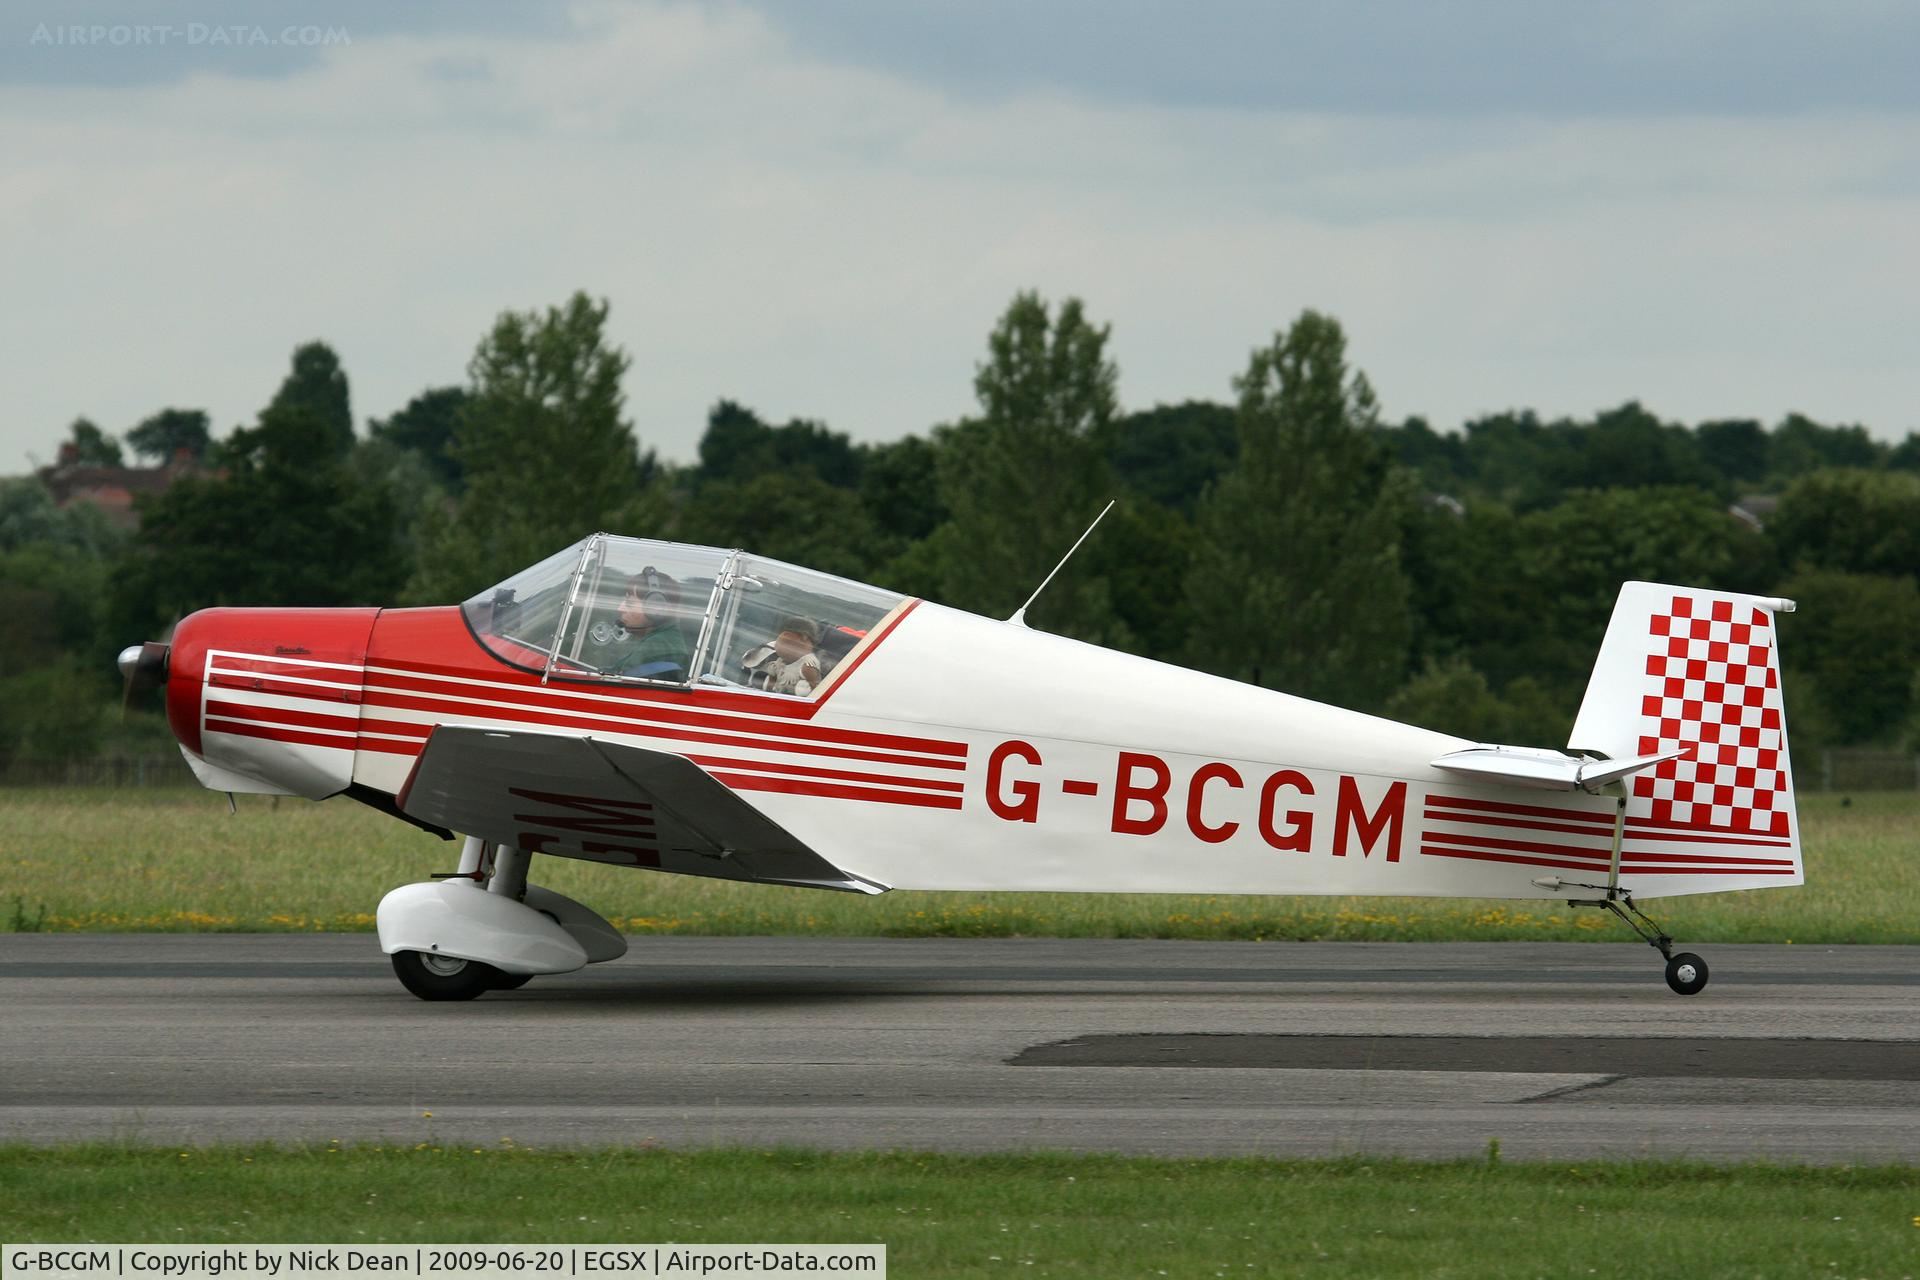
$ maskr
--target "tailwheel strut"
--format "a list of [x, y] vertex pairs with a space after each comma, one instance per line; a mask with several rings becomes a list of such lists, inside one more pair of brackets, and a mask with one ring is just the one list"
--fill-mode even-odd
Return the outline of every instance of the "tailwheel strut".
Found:
[[1673, 939], [1636, 905], [1627, 891], [1615, 887], [1608, 889], [1605, 899], [1567, 899], [1569, 907], [1591, 907], [1608, 911], [1618, 917], [1643, 940], [1660, 952], [1666, 961], [1665, 978], [1670, 988], [1678, 994], [1687, 995], [1698, 994], [1707, 984], [1710, 972], [1706, 963], [1697, 953], [1673, 951]]

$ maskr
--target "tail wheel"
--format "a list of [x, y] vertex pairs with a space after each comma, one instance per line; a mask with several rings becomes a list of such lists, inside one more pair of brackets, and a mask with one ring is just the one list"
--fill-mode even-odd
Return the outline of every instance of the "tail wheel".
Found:
[[1683, 952], [1674, 955], [1669, 959], [1666, 968], [1666, 980], [1671, 989], [1679, 994], [1688, 995], [1696, 994], [1708, 984], [1709, 970], [1705, 960], [1693, 953]]
[[404, 987], [419, 998], [431, 1001], [452, 1001], [469, 1000], [512, 981], [518, 975], [509, 975], [485, 963], [436, 954], [402, 950], [392, 954], [393, 969]]

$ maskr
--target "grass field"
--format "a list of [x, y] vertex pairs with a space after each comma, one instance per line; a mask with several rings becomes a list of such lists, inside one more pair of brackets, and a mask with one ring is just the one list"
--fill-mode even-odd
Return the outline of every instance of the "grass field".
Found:
[[[454, 867], [458, 849], [346, 799], [317, 803], [241, 796], [231, 816], [224, 796], [193, 789], [0, 791], [0, 930], [370, 930], [374, 907], [385, 890]], [[539, 859], [533, 878], [592, 906], [629, 934], [1016, 936], [1318, 940], [1626, 940], [1631, 935], [1608, 918], [1547, 903], [1437, 899], [1107, 895], [892, 893], [877, 899], [637, 872], [557, 859]], [[1655, 914], [1683, 942], [1920, 943], [1920, 792], [1801, 798], [1808, 883], [1802, 887], [1662, 900]]]
[[1182, 1160], [1056, 1155], [941, 1157], [902, 1153], [835, 1155], [786, 1151], [525, 1151], [504, 1142], [494, 1148], [76, 1148], [49, 1150], [0, 1147], [0, 1237], [8, 1241], [383, 1242], [885, 1242], [891, 1274], [904, 1277], [1341, 1275], [1458, 1277], [1555, 1276], [1743, 1276], [1912, 1277], [1920, 1272], [1920, 1169], [1671, 1164], [1511, 1165], [1489, 1162]]

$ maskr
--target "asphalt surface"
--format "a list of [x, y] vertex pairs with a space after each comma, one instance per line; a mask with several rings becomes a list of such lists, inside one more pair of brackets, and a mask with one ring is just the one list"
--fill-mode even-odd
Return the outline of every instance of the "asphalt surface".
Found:
[[1494, 1138], [1507, 1158], [1625, 1156], [1920, 1161], [1920, 947], [1703, 946], [1713, 982], [1694, 998], [1668, 992], [1656, 953], [1638, 944], [1249, 944], [1061, 940], [637, 939], [626, 959], [464, 1004], [425, 1004], [403, 993], [371, 936], [0, 935], [0, 1141], [377, 1140], [531, 1144], [797, 1145], [982, 1150], [1065, 1149], [1163, 1153], [1480, 1155]]

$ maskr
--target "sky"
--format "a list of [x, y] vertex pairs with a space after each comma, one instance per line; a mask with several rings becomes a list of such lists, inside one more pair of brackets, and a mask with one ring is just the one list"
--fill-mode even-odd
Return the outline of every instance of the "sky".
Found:
[[499, 312], [556, 306], [578, 288], [611, 302], [610, 334], [631, 355], [627, 409], [643, 445], [689, 461], [711, 404], [724, 396], [777, 421], [811, 417], [863, 440], [891, 439], [966, 415], [987, 332], [1018, 289], [1080, 298], [1111, 333], [1125, 407], [1228, 396], [1248, 353], [1308, 306], [1338, 317], [1390, 420], [1418, 414], [1442, 429], [1506, 408], [1580, 417], [1634, 398], [1670, 421], [1805, 414], [1893, 439], [1920, 428], [1914, 341], [1920, 318], [1920, 6], [1883, 0], [1543, 4], [1536, 0], [1148, 3], [1100, 0], [677, 4], [86, 2], [24, 1], [0, 13], [0, 475], [48, 461], [78, 415], [119, 434], [162, 406], [209, 409], [221, 434], [258, 413], [301, 342], [322, 338], [341, 354], [362, 426], [429, 387], [460, 383], [475, 345]]

